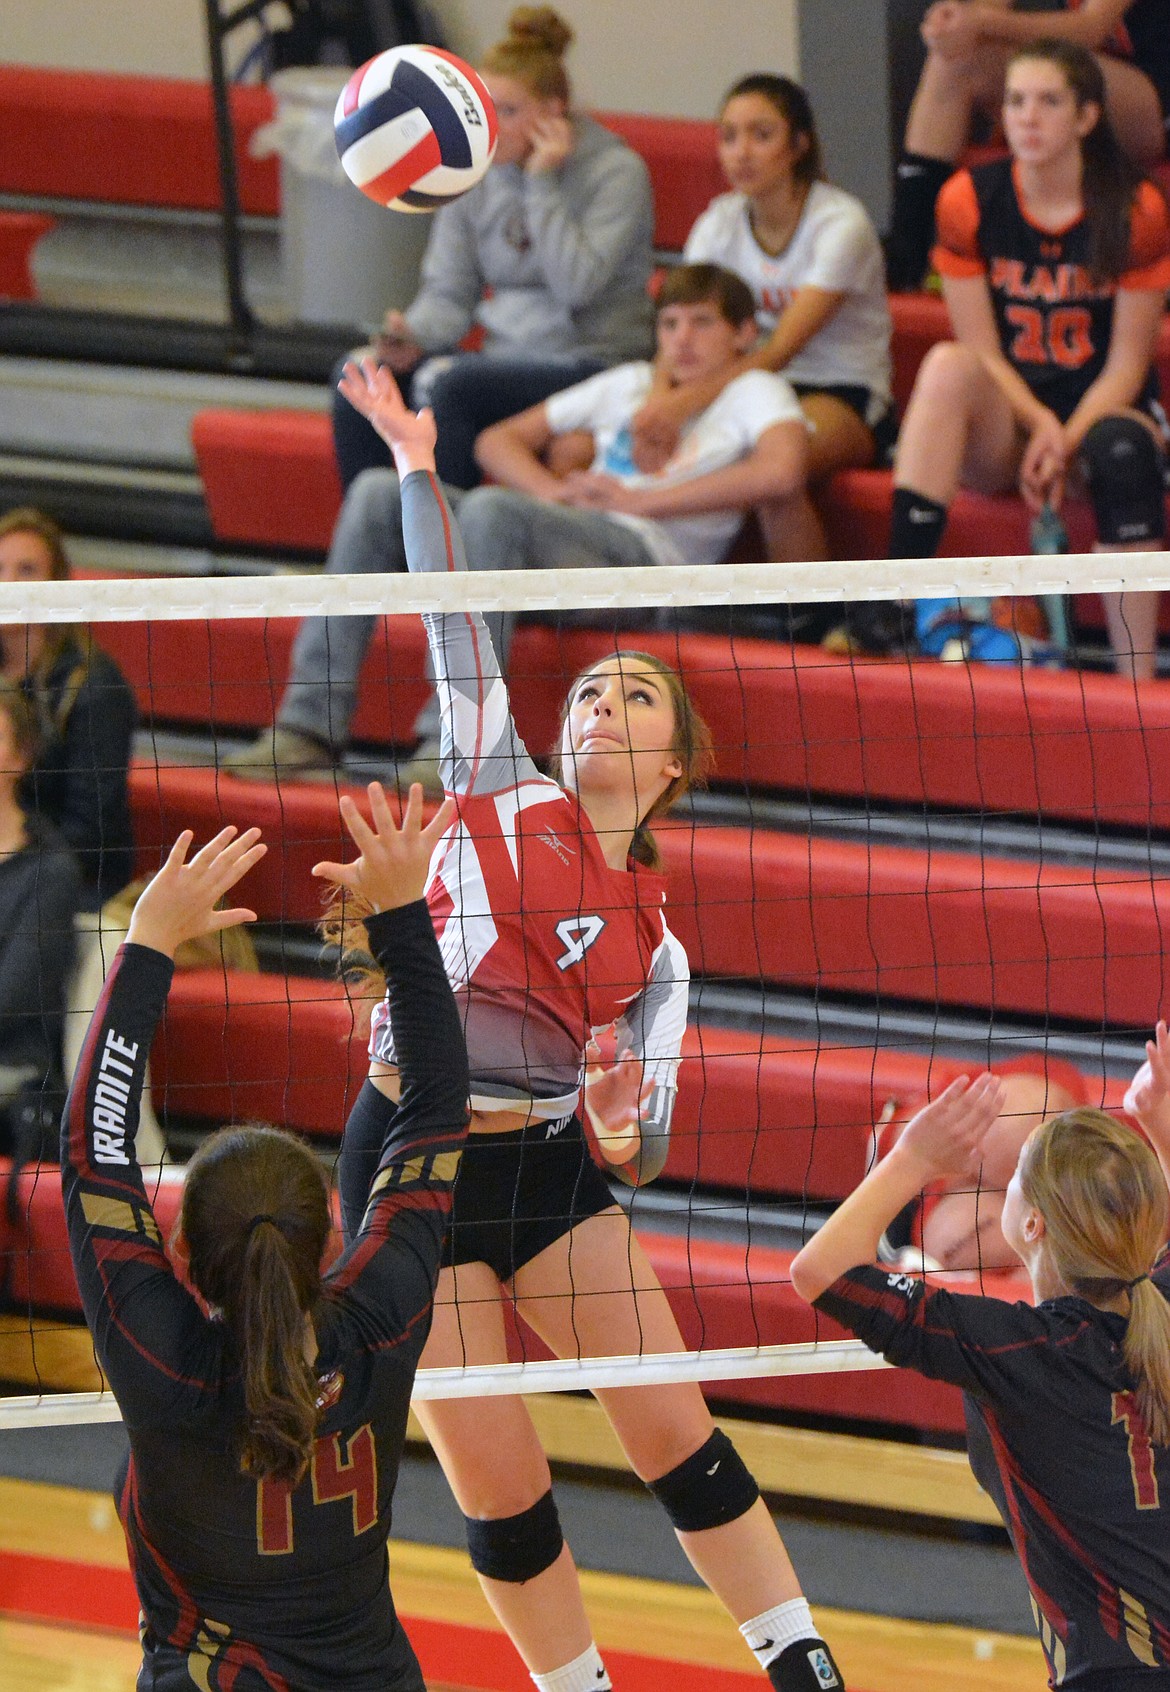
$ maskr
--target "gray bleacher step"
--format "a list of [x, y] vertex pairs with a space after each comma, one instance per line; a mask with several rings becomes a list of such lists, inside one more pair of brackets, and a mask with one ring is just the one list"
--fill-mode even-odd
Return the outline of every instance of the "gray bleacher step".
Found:
[[265, 576], [279, 574], [302, 575], [319, 573], [319, 567], [282, 559], [271, 560], [203, 547], [158, 544], [148, 541], [127, 541], [83, 535], [67, 535], [68, 555], [75, 568], [107, 575], [139, 575], [213, 578], [230, 575]]
[[248, 375], [325, 385], [336, 362], [362, 339], [362, 332], [352, 325], [307, 323], [269, 324], [257, 318], [244, 336], [225, 323], [123, 312], [102, 313], [47, 306], [38, 301], [11, 301], [0, 312], [0, 356], [55, 359], [227, 375]]
[[0, 509], [29, 505], [49, 511], [67, 532], [114, 536], [128, 540], [148, 540], [208, 549], [214, 541], [199, 475], [193, 470], [115, 465], [0, 452]]
[[[173, 316], [224, 322], [227, 316], [223, 278], [221, 220], [214, 212], [1, 194], [0, 209], [43, 212], [54, 219], [54, 227], [38, 240], [30, 262], [38, 299], [46, 305], [94, 311], [132, 311], [155, 316]], [[245, 290], [254, 310], [274, 322], [288, 320], [281, 271], [278, 219], [244, 215], [239, 228]]]
[[1090, 825], [971, 812], [924, 811], [920, 806], [900, 808], [844, 799], [783, 798], [718, 791], [688, 795], [684, 808], [707, 826], [753, 827], [861, 843], [1019, 860], [1047, 866], [1059, 865], [1164, 876], [1170, 875], [1170, 844], [1138, 831], [1115, 830], [1102, 835]]
[[327, 411], [331, 399], [325, 387], [313, 383], [32, 358], [10, 357], [0, 361], [0, 453], [80, 459], [94, 463], [121, 464], [191, 470], [196, 463], [189, 433], [194, 414], [207, 408], [226, 407]]
[[691, 982], [690, 1020], [785, 1039], [803, 1041], [822, 1049], [877, 1048], [955, 1059], [981, 1066], [1004, 1062], [1042, 1050], [1088, 1072], [1129, 1078], [1142, 1060], [1148, 1029], [1086, 1029], [1035, 1021], [1021, 1015], [946, 1009], [904, 1001], [862, 999], [822, 992], [811, 995], [754, 981], [709, 978]]

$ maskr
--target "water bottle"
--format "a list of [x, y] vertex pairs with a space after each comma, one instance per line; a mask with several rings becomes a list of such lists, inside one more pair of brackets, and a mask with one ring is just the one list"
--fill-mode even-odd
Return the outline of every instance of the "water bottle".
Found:
[[[1059, 594], [1044, 595], [1042, 601], [1049, 625], [1050, 636], [1048, 642], [1029, 642], [1024, 654], [1032, 664], [1048, 667], [1062, 667], [1069, 644], [1069, 630], [1064, 596]], [[1061, 515], [1046, 501], [1033, 520], [1030, 532], [1030, 549], [1033, 555], [1059, 555], [1070, 551], [1068, 534]]]
[[1032, 521], [1030, 535], [1030, 552], [1035, 555], [1055, 555], [1068, 553], [1070, 549], [1067, 531], [1060, 515], [1047, 501]]

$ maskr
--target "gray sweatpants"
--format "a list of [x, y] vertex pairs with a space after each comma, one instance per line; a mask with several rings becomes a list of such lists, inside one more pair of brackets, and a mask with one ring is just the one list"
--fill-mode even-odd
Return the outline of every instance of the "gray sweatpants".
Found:
[[[448, 500], [457, 513], [471, 569], [519, 569], [653, 564], [654, 560], [638, 533], [604, 513], [564, 507], [495, 486], [468, 491], [446, 488]], [[278, 711], [279, 725], [315, 736], [339, 752], [346, 744], [356, 700], [358, 677], [374, 626], [373, 615], [305, 619], [294, 643], [289, 681]], [[352, 483], [335, 526], [326, 567], [328, 573], [347, 574], [406, 571], [398, 478], [391, 470], [370, 469]], [[505, 675], [515, 615], [497, 611], [484, 617]], [[438, 709], [433, 694], [414, 727], [422, 739], [438, 736]]]

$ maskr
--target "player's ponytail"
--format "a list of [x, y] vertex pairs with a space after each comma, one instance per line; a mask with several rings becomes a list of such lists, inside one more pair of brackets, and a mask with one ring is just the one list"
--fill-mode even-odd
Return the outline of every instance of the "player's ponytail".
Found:
[[1068, 1289], [1097, 1303], [1128, 1297], [1129, 1319], [1122, 1347], [1146, 1430], [1154, 1444], [1170, 1446], [1170, 1304], [1149, 1276], [1170, 1232], [1170, 1199], [1158, 1160], [1143, 1138], [1101, 1110], [1082, 1108], [1062, 1113], [1035, 1131], [1020, 1157], [1020, 1185], [1025, 1200], [1039, 1211], [1045, 1222], [1045, 1239], [1055, 1271]]
[[316, 1377], [305, 1356], [306, 1318], [319, 1296], [321, 1261], [331, 1227], [324, 1171], [303, 1143], [273, 1128], [233, 1128], [208, 1138], [190, 1162], [179, 1223], [189, 1256], [191, 1281], [209, 1305], [219, 1310], [233, 1334], [243, 1390], [244, 1414], [237, 1441], [241, 1470], [247, 1474], [297, 1483], [308, 1463], [319, 1417]]
[[1095, 283], [1115, 282], [1126, 268], [1130, 247], [1130, 225], [1134, 200], [1141, 175], [1120, 146], [1106, 111], [1106, 89], [1103, 74], [1095, 55], [1077, 43], [1047, 37], [1027, 45], [1012, 55], [1009, 65], [1023, 59], [1048, 61], [1060, 69], [1079, 109], [1090, 103], [1097, 106], [1100, 114], [1093, 128], [1081, 141], [1082, 167], [1082, 193], [1089, 236], [1090, 268]]

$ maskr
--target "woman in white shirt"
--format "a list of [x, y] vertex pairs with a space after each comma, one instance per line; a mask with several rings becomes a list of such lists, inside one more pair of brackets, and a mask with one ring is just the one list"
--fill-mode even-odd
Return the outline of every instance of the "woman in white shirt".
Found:
[[[825, 181], [815, 121], [805, 92], [787, 77], [756, 73], [737, 82], [725, 97], [720, 116], [720, 162], [733, 191], [715, 199], [692, 228], [684, 253], [687, 262], [715, 262], [740, 274], [754, 291], [761, 340], [724, 378], [655, 390], [634, 420], [635, 451], [641, 468], [654, 468], [672, 450], [682, 426], [745, 368], [782, 372], [797, 391], [812, 431], [810, 479], [814, 484], [839, 469], [873, 464], [890, 418], [890, 324], [880, 240], [859, 200]], [[826, 539], [813, 507], [806, 502], [807, 519], [797, 526], [789, 513], [780, 534], [761, 516], [770, 558], [790, 561], [827, 557]]]

